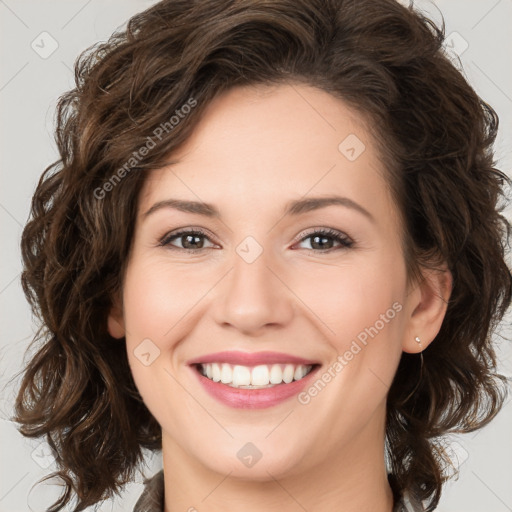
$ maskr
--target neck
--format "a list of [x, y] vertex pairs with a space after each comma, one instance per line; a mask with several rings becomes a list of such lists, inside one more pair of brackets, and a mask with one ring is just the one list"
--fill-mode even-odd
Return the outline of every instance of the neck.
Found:
[[356, 438], [320, 464], [305, 469], [293, 475], [273, 475], [268, 471], [268, 479], [255, 481], [233, 477], [229, 468], [222, 474], [212, 470], [188, 454], [171, 438], [163, 432], [163, 454], [166, 504], [164, 512], [198, 512], [205, 510], [212, 512], [232, 512], [236, 511], [255, 512], [264, 509], [268, 512], [294, 512], [298, 510], [314, 510], [318, 512], [362, 512], [366, 511], [393, 512], [393, 494], [388, 482], [384, 459], [383, 419], [381, 417], [369, 422]]

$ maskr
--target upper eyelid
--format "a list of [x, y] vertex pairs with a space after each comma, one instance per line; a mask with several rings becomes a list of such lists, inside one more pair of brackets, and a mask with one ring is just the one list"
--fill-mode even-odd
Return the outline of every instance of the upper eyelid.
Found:
[[346, 238], [352, 240], [351, 236], [344, 232], [334, 228], [318, 227], [313, 228], [309, 228], [300, 232], [297, 236], [299, 241], [306, 237], [310, 236], [313, 234], [318, 232], [323, 233], [329, 236], [337, 236], [341, 238]]

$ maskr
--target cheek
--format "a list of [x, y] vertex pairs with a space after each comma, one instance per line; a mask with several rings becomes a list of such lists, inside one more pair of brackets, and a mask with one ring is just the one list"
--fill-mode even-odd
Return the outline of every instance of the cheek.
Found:
[[354, 261], [341, 265], [319, 265], [316, 269], [305, 272], [295, 272], [289, 276], [290, 287], [300, 299], [303, 306], [302, 310], [316, 326], [320, 326], [325, 336], [338, 351], [347, 349], [347, 345], [360, 334], [360, 338], [364, 340], [365, 329], [376, 325], [377, 331], [387, 332], [398, 329], [401, 323], [399, 312], [405, 286], [405, 267], [397, 260], [392, 264], [387, 264], [383, 258], [366, 258], [363, 262]]
[[134, 256], [125, 275], [123, 302], [126, 332], [126, 343], [131, 371], [138, 389], [147, 406], [158, 420], [163, 420], [160, 416], [171, 395], [176, 406], [182, 409], [187, 407], [186, 400], [188, 395], [182, 398], [183, 392], [173, 375], [179, 380], [184, 376], [180, 373], [185, 360], [185, 351], [190, 358], [190, 352], [182, 349], [188, 345], [183, 343], [197, 327], [205, 307], [208, 307], [208, 294], [223, 275], [208, 265], [202, 264], [168, 262], [165, 257], [140, 257]]
[[146, 403], [150, 405], [158, 394], [158, 379], [165, 378], [165, 371], [169, 366], [169, 354], [173, 353], [174, 346], [178, 344], [187, 326], [188, 319], [187, 314], [198, 300], [199, 292], [186, 278], [186, 273], [173, 271], [160, 264], [143, 264], [135, 260], [129, 266], [125, 277], [123, 301], [126, 335], [126, 343], [129, 362], [135, 382]]
[[[405, 266], [398, 257], [385, 257], [369, 257], [362, 263], [355, 261], [341, 267], [330, 267], [317, 270], [315, 274], [295, 281], [298, 296], [314, 314], [310, 316], [315, 325], [320, 327], [331, 350], [331, 367], [324, 370], [329, 375], [322, 375], [329, 383], [322, 392], [320, 401], [332, 414], [328, 420], [343, 430], [347, 417], [339, 411], [348, 409], [354, 417], [359, 419], [354, 424], [358, 429], [384, 399], [397, 367], [401, 353], [401, 342], [405, 323], [404, 306], [404, 296], [406, 277]], [[319, 389], [324, 389], [322, 385], [314, 385], [315, 389], [305, 389], [304, 401], [315, 400]]]
[[192, 269], [176, 267], [172, 268], [164, 263], [154, 262], [149, 264], [139, 265], [135, 262], [133, 266], [129, 268], [126, 277], [124, 291], [124, 307], [126, 328], [132, 344], [148, 336], [162, 349], [167, 348], [166, 344], [177, 338], [176, 334], [180, 329], [187, 316], [197, 304], [199, 300], [211, 286], [207, 282], [212, 280], [212, 276], [200, 275]]

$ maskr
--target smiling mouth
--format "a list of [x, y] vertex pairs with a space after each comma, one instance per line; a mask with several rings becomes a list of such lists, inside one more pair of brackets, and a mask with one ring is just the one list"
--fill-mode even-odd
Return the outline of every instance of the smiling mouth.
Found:
[[319, 365], [315, 364], [311, 365], [297, 364], [268, 364], [253, 366], [234, 365], [227, 363], [202, 363], [194, 365], [198, 372], [206, 378], [214, 382], [218, 382], [234, 388], [243, 389], [263, 389], [288, 384], [294, 381], [299, 381], [309, 374], [313, 369]]

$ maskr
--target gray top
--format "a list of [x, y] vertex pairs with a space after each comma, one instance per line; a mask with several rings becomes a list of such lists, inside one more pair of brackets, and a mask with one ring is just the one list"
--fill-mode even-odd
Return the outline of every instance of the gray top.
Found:
[[[163, 469], [151, 478], [145, 481], [145, 487], [132, 512], [163, 512], [164, 508], [164, 482]], [[414, 500], [408, 493], [405, 493], [395, 504], [393, 512], [423, 512], [424, 508], [418, 501]]]

